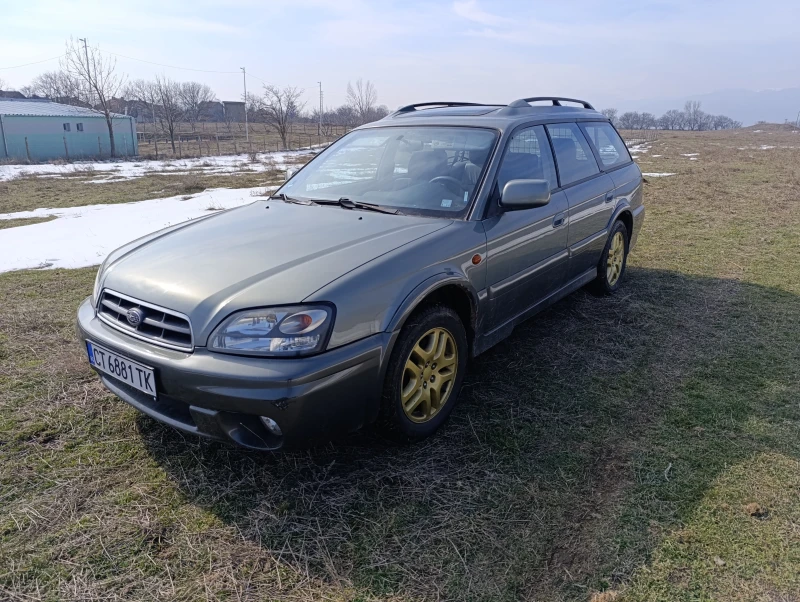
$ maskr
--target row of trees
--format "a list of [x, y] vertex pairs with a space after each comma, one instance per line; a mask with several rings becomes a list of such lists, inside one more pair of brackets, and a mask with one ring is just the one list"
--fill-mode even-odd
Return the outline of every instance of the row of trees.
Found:
[[[389, 112], [386, 106], [377, 104], [378, 94], [372, 82], [358, 79], [354, 85], [348, 82], [345, 105], [333, 108], [306, 110], [306, 103], [302, 100], [303, 90], [293, 86], [264, 85], [260, 94], [248, 94], [237, 113], [229, 103], [220, 103], [209, 86], [195, 81], [179, 82], [162, 75], [150, 80], [139, 79], [130, 81], [116, 69], [116, 61], [96, 48], [69, 39], [59, 70], [43, 73], [19, 91], [25, 96], [47, 98], [61, 103], [92, 108], [104, 114], [109, 129], [111, 157], [116, 156], [113, 127], [114, 113], [128, 112], [150, 123], [170, 140], [173, 149], [180, 124], [189, 122], [193, 132], [198, 122], [216, 120], [219, 116], [227, 122], [243, 120], [246, 112], [248, 121], [275, 130], [286, 148], [292, 124], [299, 122], [319, 123], [322, 135], [328, 136], [335, 126], [350, 128], [382, 118]], [[0, 91], [5, 87], [0, 80]]]
[[699, 101], [687, 101], [683, 110], [672, 109], [664, 113], [661, 117], [657, 117], [651, 113], [631, 111], [620, 114], [613, 108], [605, 109], [601, 112], [621, 129], [635, 130], [646, 129], [681, 130], [699, 131], [733, 129], [742, 127], [742, 123], [724, 115], [714, 115], [704, 112]]

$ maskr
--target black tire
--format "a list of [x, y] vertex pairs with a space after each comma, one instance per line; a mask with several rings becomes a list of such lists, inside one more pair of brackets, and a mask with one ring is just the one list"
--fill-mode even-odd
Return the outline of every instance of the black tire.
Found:
[[[622, 221], [616, 221], [612, 227], [597, 267], [597, 277], [590, 285], [591, 290], [595, 293], [601, 295], [610, 295], [617, 291], [620, 287], [626, 270], [630, 235], [626, 226]], [[617, 234], [621, 234], [623, 239], [623, 248], [622, 263], [617, 277], [611, 283], [609, 280], [608, 266], [609, 262], [609, 255], [612, 251], [612, 246]]]
[[[386, 434], [397, 440], [404, 441], [417, 441], [432, 435], [447, 419], [457, 402], [467, 365], [468, 355], [468, 344], [465, 328], [455, 311], [445, 306], [436, 305], [427, 307], [412, 315], [404, 326], [391, 354], [385, 378], [378, 426]], [[417, 344], [422, 342], [421, 338], [434, 329], [444, 330], [451, 336], [456, 350], [456, 355], [452, 365], [455, 366], [455, 375], [447, 386], [446, 400], [436, 412], [424, 421], [413, 421], [404, 409], [401, 396], [404, 380], [409, 376], [406, 372], [406, 364]], [[431, 373], [432, 382], [439, 377], [439, 373]], [[420, 378], [417, 382], [422, 386], [424, 379]], [[432, 396], [433, 385], [427, 395]], [[430, 370], [426, 363], [426, 370]]]

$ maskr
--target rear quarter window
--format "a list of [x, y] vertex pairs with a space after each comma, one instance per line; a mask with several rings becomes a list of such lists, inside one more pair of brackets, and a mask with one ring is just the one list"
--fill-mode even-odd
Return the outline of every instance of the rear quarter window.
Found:
[[601, 122], [602, 123], [586, 123], [582, 125], [587, 138], [596, 150], [603, 167], [608, 168], [630, 162], [631, 158], [623, 141], [618, 134], [610, 124]]

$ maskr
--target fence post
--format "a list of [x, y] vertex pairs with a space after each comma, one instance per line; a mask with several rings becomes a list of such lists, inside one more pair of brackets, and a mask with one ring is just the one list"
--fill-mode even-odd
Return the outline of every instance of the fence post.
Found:
[[201, 143], [199, 135], [197, 138], [198, 150], [198, 157], [202, 157], [202, 150]]
[[153, 137], [154, 142], [155, 152], [155, 157], [157, 161], [159, 157], [158, 149], [157, 136], [157, 135], [154, 135], [154, 139]]
[[68, 162], [70, 161], [68, 148], [66, 136], [63, 137], [66, 161]]
[[101, 139], [99, 135], [97, 139], [98, 141], [98, 158], [102, 158], [102, 154]]
[[235, 139], [233, 140], [234, 148], [234, 154], [237, 154], [238, 156], [238, 149], [237, 144]]
[[178, 136], [179, 140], [179, 159], [182, 159], [182, 139], [180, 135]]
[[125, 156], [127, 159], [129, 152], [128, 154], [128, 149], [127, 136], [125, 135], [123, 135], [123, 142], [125, 150]]
[[29, 164], [31, 163], [30, 151], [29, 150], [28, 137], [25, 137], [25, 143], [27, 159]]
[[215, 134], [216, 142], [217, 154], [218, 156], [221, 155], [219, 141], [219, 136], [217, 131]]

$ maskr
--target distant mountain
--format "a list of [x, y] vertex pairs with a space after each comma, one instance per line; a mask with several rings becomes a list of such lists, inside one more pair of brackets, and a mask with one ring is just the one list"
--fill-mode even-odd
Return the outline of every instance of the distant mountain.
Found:
[[621, 112], [630, 111], [647, 111], [658, 116], [671, 109], [682, 109], [687, 100], [696, 100], [702, 102], [702, 110], [708, 113], [726, 115], [746, 125], [751, 125], [759, 121], [782, 123], [786, 120], [796, 122], [800, 109], [800, 88], [790, 88], [779, 90], [765, 90], [757, 91], [741, 89], [723, 90], [705, 94], [667, 98], [652, 98], [648, 99], [619, 101], [607, 106], [613, 106]]

